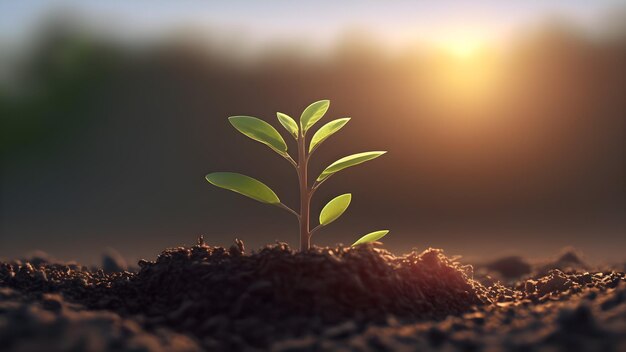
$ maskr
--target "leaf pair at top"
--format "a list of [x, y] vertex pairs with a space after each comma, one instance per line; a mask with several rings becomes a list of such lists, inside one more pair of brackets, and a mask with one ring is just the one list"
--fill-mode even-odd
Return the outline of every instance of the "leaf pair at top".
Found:
[[318, 121], [322, 118], [329, 108], [330, 102], [329, 100], [320, 100], [309, 105], [302, 113], [300, 119], [300, 128], [293, 118], [286, 114], [280, 112], [276, 113], [280, 123], [296, 140], [300, 137], [300, 131], [302, 131], [302, 136], [306, 135], [306, 132]]
[[[260, 119], [249, 116], [233, 116], [229, 118], [230, 123], [239, 131], [250, 138], [268, 146], [285, 158], [289, 158], [288, 148], [283, 138], [277, 130], [268, 123]], [[328, 110], [330, 102], [326, 99], [310, 104], [303, 112], [300, 119], [300, 127], [292, 118], [286, 114], [279, 112], [277, 114], [278, 119], [281, 124], [296, 140], [303, 138], [306, 133], [315, 123], [319, 121]], [[373, 151], [355, 154], [339, 159], [326, 168], [318, 177], [316, 181], [320, 182], [337, 172], [344, 169], [373, 159], [385, 153], [381, 151]], [[341, 118], [329, 122], [321, 127], [312, 137], [308, 149], [309, 153], [314, 152], [320, 144], [347, 124], [350, 118]]]
[[[285, 156], [288, 148], [284, 140], [277, 130], [268, 123], [260, 119], [249, 116], [233, 116], [228, 118], [232, 125], [242, 133], [252, 139], [262, 143], [268, 146], [281, 155]], [[286, 114], [278, 112], [277, 117], [282, 126], [297, 140], [306, 135], [306, 132], [318, 121], [322, 118], [329, 108], [330, 101], [326, 100], [322, 100], [309, 105], [303, 112], [300, 118], [300, 127], [293, 118]], [[342, 118], [330, 122], [321, 127], [314, 135], [309, 146], [309, 152], [313, 151], [326, 139], [343, 127], [351, 118]]]

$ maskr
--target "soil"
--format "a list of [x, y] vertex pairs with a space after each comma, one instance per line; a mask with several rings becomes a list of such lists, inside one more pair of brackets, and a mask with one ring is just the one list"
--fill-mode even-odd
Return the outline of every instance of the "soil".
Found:
[[208, 246], [200, 239], [196, 246], [167, 249], [153, 261], [141, 260], [137, 271], [124, 271], [113, 254], [105, 259], [106, 270], [51, 260], [42, 255], [28, 260], [13, 260], [0, 263], [0, 346], [3, 351], [225, 351], [233, 350], [310, 351], [318, 350], [351, 351], [626, 351], [626, 278], [622, 268], [591, 268], [570, 251], [554, 261], [532, 264], [516, 256], [477, 266], [462, 265], [435, 249], [395, 256], [374, 244], [356, 247], [315, 248], [303, 253], [294, 251], [282, 242], [246, 255], [241, 240], [228, 249]]

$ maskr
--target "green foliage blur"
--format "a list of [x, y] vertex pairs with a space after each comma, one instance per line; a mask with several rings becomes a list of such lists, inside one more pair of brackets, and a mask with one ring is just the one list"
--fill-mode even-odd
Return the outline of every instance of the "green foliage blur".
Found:
[[0, 86], [0, 153], [16, 153], [26, 157], [30, 148], [37, 149], [43, 145], [55, 145], [62, 144], [65, 138], [72, 136], [89, 122], [89, 114], [84, 111], [90, 105], [90, 100], [96, 98], [106, 81], [107, 76], [119, 63], [119, 52], [115, 46], [96, 41], [60, 24], [56, 25], [52, 24], [47, 27], [36, 43], [32, 45], [33, 51], [28, 54], [15, 70], [14, 84], [10, 86]]

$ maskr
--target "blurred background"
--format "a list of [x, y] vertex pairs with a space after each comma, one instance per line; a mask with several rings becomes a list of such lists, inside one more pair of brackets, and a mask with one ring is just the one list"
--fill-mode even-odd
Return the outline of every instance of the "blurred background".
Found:
[[[235, 237], [243, 239], [250, 250], [280, 239], [297, 248], [297, 220], [286, 212], [208, 185], [203, 176], [212, 171], [237, 171], [265, 181], [289, 206], [298, 207], [297, 179], [289, 164], [269, 149], [236, 132], [226, 120], [230, 115], [252, 115], [266, 120], [283, 132], [274, 115], [277, 110], [297, 118], [309, 102], [330, 98], [332, 107], [320, 124], [333, 118], [353, 117], [349, 124], [319, 147], [312, 162], [312, 177], [341, 156], [368, 150], [389, 150], [382, 158], [337, 174], [316, 193], [312, 207], [314, 220], [326, 201], [341, 193], [353, 192], [353, 204], [341, 219], [314, 235], [313, 244], [351, 243], [367, 231], [389, 228], [384, 246], [397, 254], [433, 246], [475, 261], [511, 254], [542, 258], [569, 244], [583, 251], [591, 262], [626, 260], [624, 145], [626, 109], [626, 3], [622, 1], [449, 1], [427, 2], [398, 1], [224, 2], [139, 0], [135, 1], [0, 1], [0, 257], [20, 257], [38, 248], [60, 259], [97, 264], [104, 249], [110, 246], [132, 261], [142, 257], [153, 259], [162, 248], [193, 243], [201, 233], [209, 244], [229, 246]], [[284, 133], [293, 153], [296, 144]]]

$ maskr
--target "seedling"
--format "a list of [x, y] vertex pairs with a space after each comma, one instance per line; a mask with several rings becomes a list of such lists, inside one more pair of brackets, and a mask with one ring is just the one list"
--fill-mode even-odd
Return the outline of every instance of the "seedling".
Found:
[[[278, 131], [265, 121], [249, 116], [232, 116], [227, 119], [239, 131], [248, 137], [266, 145], [291, 163], [296, 170], [299, 179], [300, 199], [300, 213], [294, 210], [281, 202], [276, 193], [263, 183], [253, 178], [238, 173], [224, 172], [217, 172], [206, 175], [207, 181], [216, 186], [236, 192], [261, 202], [277, 206], [289, 212], [298, 218], [300, 227], [300, 250], [304, 251], [310, 249], [310, 239], [313, 233], [336, 220], [347, 210], [353, 196], [349, 193], [337, 196], [326, 204], [319, 215], [319, 224], [310, 231], [310, 202], [313, 195], [319, 186], [339, 171], [379, 157], [387, 151], [373, 151], [360, 153], [347, 156], [336, 161], [330, 165], [309, 186], [308, 175], [308, 164], [311, 156], [324, 141], [347, 124], [350, 118], [343, 118], [334, 120], [324, 125], [315, 132], [307, 148], [307, 141], [306, 136], [311, 127], [321, 119], [327, 111], [330, 104], [330, 100], [321, 100], [310, 105], [301, 113], [299, 126], [295, 120], [286, 114], [278, 112], [277, 117], [280, 123], [297, 142], [298, 150], [297, 162], [289, 155], [287, 145]], [[366, 234], [354, 243], [353, 246], [364, 243], [376, 241], [387, 234], [389, 230], [381, 230]]]

